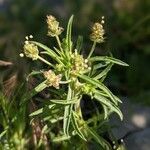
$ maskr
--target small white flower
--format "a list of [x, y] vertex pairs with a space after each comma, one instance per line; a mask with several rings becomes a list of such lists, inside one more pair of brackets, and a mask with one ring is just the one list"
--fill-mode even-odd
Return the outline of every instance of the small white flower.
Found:
[[27, 40], [29, 40], [29, 37], [27, 36], [24, 38]]
[[31, 35], [28, 37], [32, 39], [33, 37], [33, 35]]
[[85, 59], [85, 63], [88, 63], [88, 59]]
[[29, 44], [29, 41], [25, 41], [25, 44]]
[[18, 54], [21, 56], [19, 57], [24, 57], [24, 54], [22, 53]]

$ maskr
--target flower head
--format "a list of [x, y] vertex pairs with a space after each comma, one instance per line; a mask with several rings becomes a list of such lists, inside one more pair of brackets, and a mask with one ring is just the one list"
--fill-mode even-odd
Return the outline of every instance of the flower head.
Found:
[[72, 67], [72, 73], [81, 73], [88, 69], [89, 65], [88, 64], [88, 60], [83, 58], [83, 56], [76, 53], [78, 52], [74, 51], [76, 52], [72, 54], [72, 64], [73, 62]]
[[37, 60], [38, 58], [39, 52], [38, 48], [35, 44], [28, 42], [30, 41], [25, 41], [24, 47], [23, 48], [25, 56], [31, 58], [33, 60]]
[[95, 25], [92, 26], [92, 32], [90, 36], [91, 41], [98, 42], [96, 43], [100, 43], [104, 42], [104, 37], [105, 31], [103, 27], [103, 22], [104, 24], [103, 16], [102, 19], [101, 23], [97, 22], [93, 24]]
[[57, 75], [51, 70], [47, 71], [46, 71], [42, 74], [44, 74], [44, 78], [45, 77], [47, 82], [45, 83], [49, 86], [52, 86], [56, 88], [57, 89], [59, 89], [59, 84], [61, 80], [62, 76], [61, 74]]
[[47, 16], [47, 21], [46, 19], [48, 26], [48, 35], [52, 37], [60, 35], [62, 33], [63, 29], [62, 27], [59, 27], [59, 23], [54, 16], [50, 15]]

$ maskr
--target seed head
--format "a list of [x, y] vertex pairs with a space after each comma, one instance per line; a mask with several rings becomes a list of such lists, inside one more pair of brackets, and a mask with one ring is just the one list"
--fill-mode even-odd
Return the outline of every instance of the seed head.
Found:
[[104, 36], [105, 32], [103, 26], [104, 20], [102, 19], [101, 23], [98, 22], [94, 23], [93, 27], [92, 28], [92, 32], [90, 36], [91, 41], [98, 42], [96, 43], [100, 43], [104, 42]]
[[59, 23], [54, 16], [50, 15], [47, 16], [47, 21], [46, 19], [48, 26], [48, 35], [52, 37], [60, 35], [62, 33], [63, 29], [62, 27], [59, 27]]
[[61, 74], [57, 75], [51, 70], [47, 71], [46, 71], [43, 73], [45, 78], [46, 78], [47, 82], [48, 87], [49, 86], [52, 86], [56, 88], [57, 89], [59, 89], [59, 84], [61, 80], [62, 76]]
[[30, 43], [29, 41], [25, 41], [24, 48], [23, 46], [25, 56], [31, 58], [33, 60], [37, 60], [38, 58], [39, 52], [38, 47], [34, 44]]

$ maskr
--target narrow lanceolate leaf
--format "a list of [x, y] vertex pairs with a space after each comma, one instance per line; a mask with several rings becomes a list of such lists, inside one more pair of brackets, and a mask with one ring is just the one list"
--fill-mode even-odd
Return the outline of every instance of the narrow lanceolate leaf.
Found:
[[[64, 116], [63, 125], [63, 130], [65, 135], [69, 136], [69, 130], [70, 124], [71, 114], [73, 107], [72, 103], [71, 105], [69, 105], [65, 106]], [[68, 101], [72, 99], [72, 91], [69, 85], [68, 89], [68, 93], [66, 102], [67, 101]]]
[[8, 126], [4, 131], [0, 133], [0, 141], [1, 139], [7, 132], [8, 130]]
[[88, 60], [93, 62], [98, 61], [104, 61], [109, 62], [120, 65], [125, 66], [130, 66], [128, 64], [118, 59], [112, 58], [114, 57], [102, 56], [96, 56], [91, 58]]
[[102, 83], [97, 80], [91, 78], [85, 75], [82, 75], [78, 74], [79, 77], [84, 80], [97, 87], [103, 91], [109, 96], [113, 103], [115, 103], [117, 105], [118, 102], [115, 98], [111, 91]]
[[67, 32], [66, 39], [68, 47], [68, 49], [71, 53], [72, 45], [72, 38], [71, 40], [72, 32], [72, 25], [73, 19], [73, 15], [72, 15], [69, 20], [67, 27]]
[[79, 99], [66, 100], [68, 101], [64, 100], [59, 100], [55, 99], [57, 100], [51, 100], [49, 101], [55, 104], [66, 105], [75, 104], [78, 100]]
[[48, 121], [47, 120], [53, 124], [61, 120], [63, 120], [63, 117], [56, 117], [58, 118], [46, 119], [45, 117], [44, 121]]
[[119, 115], [120, 119], [123, 120], [123, 116], [122, 113], [118, 107], [116, 106], [106, 98], [99, 94], [95, 93], [94, 96], [94, 98], [100, 102], [101, 103], [105, 105], [110, 108], [110, 110], [114, 111], [115, 112]]
[[42, 71], [37, 71], [33, 70], [27, 77], [26, 80], [28, 81], [31, 76], [36, 76], [34, 75], [42, 74]]
[[57, 143], [60, 142], [67, 140], [68, 140], [72, 137], [65, 135], [61, 136], [60, 136], [53, 139], [52, 141]]
[[45, 89], [47, 87], [46, 82], [46, 80], [44, 81], [37, 86], [35, 88], [28, 92], [23, 96], [23, 101], [22, 99], [21, 106], [23, 104], [29, 100], [38, 93]]
[[78, 36], [76, 48], [78, 52], [79, 53], [80, 53], [83, 45], [83, 36]]
[[48, 52], [47, 51], [43, 51], [42, 53], [41, 51], [41, 54], [45, 54], [51, 57], [56, 61], [59, 63], [63, 64], [60, 59], [59, 57], [53, 56]]
[[93, 78], [96, 79], [97, 79], [97, 80], [107, 75], [107, 74], [111, 69], [113, 65], [112, 63], [110, 64], [99, 74], [95, 77]]
[[106, 62], [102, 63], [101, 62], [93, 66], [93, 70], [95, 70], [106, 67], [109, 63], [104, 63]]
[[60, 61], [59, 58], [59, 56], [51, 49], [45, 45], [41, 43], [34, 41], [29, 41], [32, 43], [45, 50], [49, 56], [51, 56], [54, 60], [59, 61]]
[[109, 114], [108, 110], [106, 105], [102, 104], [102, 105], [104, 112], [104, 119], [107, 119]]
[[96, 140], [98, 144], [99, 143], [101, 147], [99, 148], [102, 150], [112, 150], [112, 149], [109, 143], [102, 137], [97, 134], [92, 128], [88, 127], [86, 128], [89, 133], [93, 138], [94, 140], [95, 138], [95, 142]]
[[[99, 90], [95, 90], [95, 93], [97, 93], [107, 98], [109, 98], [109, 96], [105, 93], [104, 92]], [[117, 96], [113, 95], [116, 101], [118, 101], [119, 103], [123, 103], [122, 102]]]
[[[44, 107], [41, 108], [33, 112], [29, 115], [30, 117], [38, 115], [44, 112]], [[56, 105], [54, 104], [51, 105], [50, 106], [49, 104], [48, 109], [51, 109]]]
[[80, 129], [79, 125], [78, 124], [77, 119], [74, 112], [72, 112], [71, 115], [71, 119], [74, 129], [81, 138], [86, 141], [86, 139], [84, 135]]
[[90, 76], [93, 76], [97, 71], [99, 69], [106, 67], [109, 63], [104, 62], [100, 62], [100, 63], [93, 65], [90, 73]]

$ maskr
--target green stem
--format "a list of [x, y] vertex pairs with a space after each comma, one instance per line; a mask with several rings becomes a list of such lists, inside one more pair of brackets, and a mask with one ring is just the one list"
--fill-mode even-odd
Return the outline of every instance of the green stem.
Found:
[[55, 66], [40, 56], [38, 56], [39, 60], [40, 60], [46, 64], [53, 67], [54, 69], [55, 67]]
[[58, 44], [61, 51], [63, 51], [62, 46], [61, 48], [61, 43], [59, 37], [60, 36], [56, 36], [56, 39]]
[[87, 58], [88, 60], [90, 58], [93, 53], [96, 46], [96, 42], [94, 42], [92, 46], [91, 50]]

